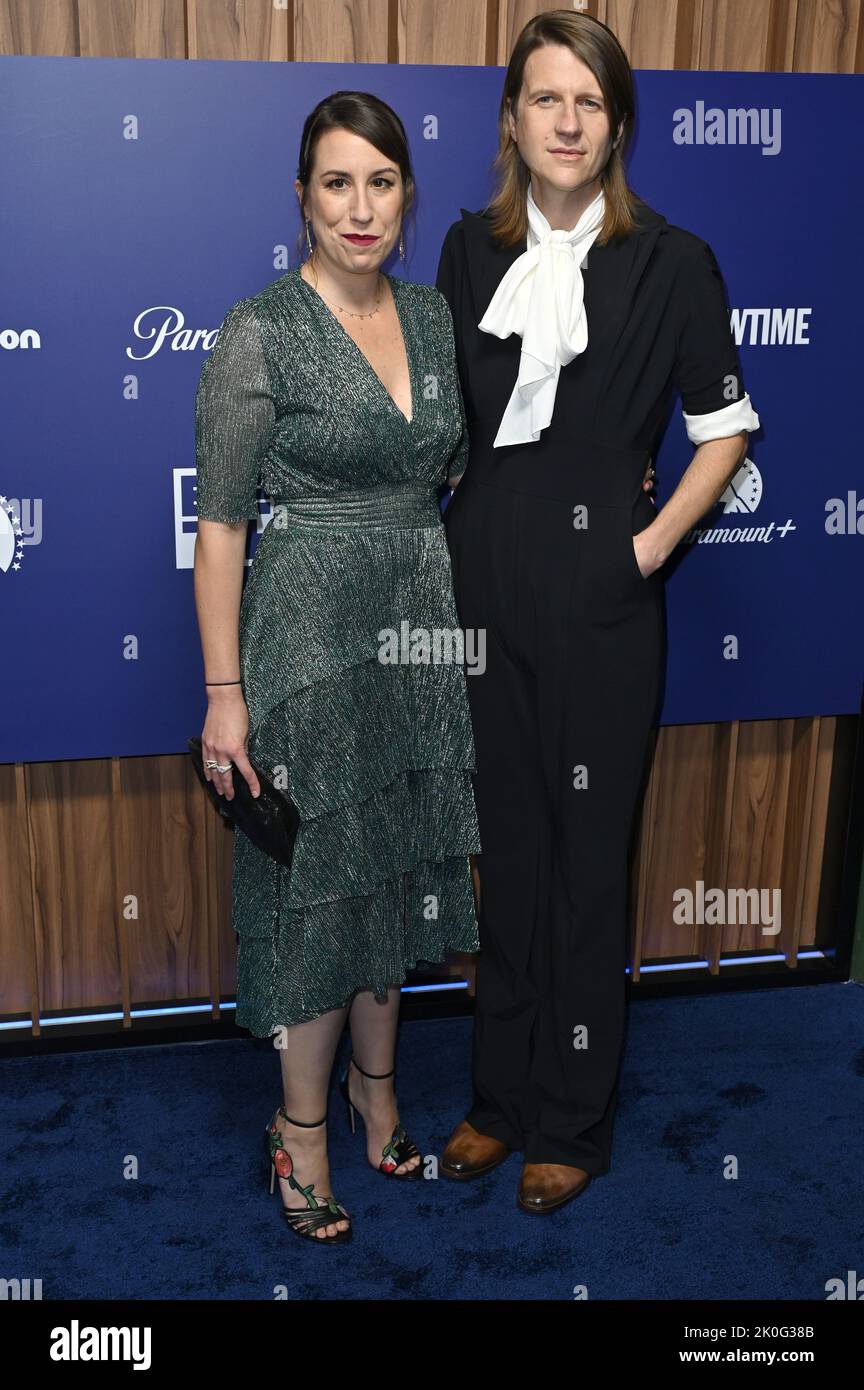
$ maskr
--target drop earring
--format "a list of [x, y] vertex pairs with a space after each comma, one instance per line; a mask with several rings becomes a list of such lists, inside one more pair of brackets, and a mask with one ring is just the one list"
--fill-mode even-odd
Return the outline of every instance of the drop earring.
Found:
[[403, 236], [400, 228], [399, 251], [400, 258], [404, 263], [405, 259], [405, 252], [404, 247]]
[[308, 251], [307, 260], [311, 255], [313, 250], [310, 237], [310, 223], [309, 219], [305, 219], [306, 238]]

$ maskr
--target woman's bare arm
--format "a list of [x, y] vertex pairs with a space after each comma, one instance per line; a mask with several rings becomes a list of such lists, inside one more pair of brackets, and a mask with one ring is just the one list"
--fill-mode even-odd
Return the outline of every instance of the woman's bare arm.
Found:
[[[214, 760], [223, 766], [234, 763], [246, 779], [254, 795], [258, 795], [260, 786], [246, 752], [249, 722], [248, 711], [240, 684], [216, 684], [237, 681], [239, 677], [239, 614], [245, 564], [247, 521], [229, 523], [199, 518], [194, 557], [194, 591], [205, 673], [207, 685], [208, 709], [202, 737], [203, 758]], [[205, 775], [230, 802], [234, 795], [232, 774], [205, 768]]]

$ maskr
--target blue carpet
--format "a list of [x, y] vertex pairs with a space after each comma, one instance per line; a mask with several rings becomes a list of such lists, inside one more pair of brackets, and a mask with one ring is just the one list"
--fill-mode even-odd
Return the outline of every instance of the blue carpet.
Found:
[[[262, 1131], [279, 1098], [279, 1061], [267, 1041], [204, 1042], [9, 1059], [0, 1070], [3, 1117], [0, 1276], [43, 1279], [43, 1298], [271, 1299], [284, 1286], [290, 1299], [571, 1299], [580, 1285], [591, 1299], [825, 1299], [825, 1281], [861, 1267], [864, 1238], [864, 1175], [861, 1163], [864, 1078], [864, 990], [850, 984], [635, 1002], [631, 1007], [611, 1170], [564, 1210], [542, 1218], [523, 1213], [514, 1205], [521, 1160], [515, 1153], [491, 1175], [464, 1185], [442, 1179], [397, 1187], [366, 1165], [363, 1135], [351, 1136], [334, 1086], [330, 1106], [331, 1172], [336, 1194], [352, 1213], [356, 1235], [349, 1246], [318, 1250], [299, 1240], [286, 1227], [264, 1181]], [[470, 1019], [403, 1024], [397, 1056], [401, 1116], [424, 1154], [439, 1154], [469, 1101]], [[722, 1176], [729, 1154], [738, 1160], [737, 1180]], [[123, 1179], [130, 1154], [139, 1163], [137, 1180]]]

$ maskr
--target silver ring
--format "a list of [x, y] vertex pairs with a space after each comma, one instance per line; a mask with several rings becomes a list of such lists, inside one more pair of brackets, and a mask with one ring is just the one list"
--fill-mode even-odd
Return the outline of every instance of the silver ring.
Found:
[[226, 766], [219, 765], [215, 760], [206, 760], [204, 766], [208, 769], [214, 769], [223, 773], [229, 771], [233, 765], [230, 763]]

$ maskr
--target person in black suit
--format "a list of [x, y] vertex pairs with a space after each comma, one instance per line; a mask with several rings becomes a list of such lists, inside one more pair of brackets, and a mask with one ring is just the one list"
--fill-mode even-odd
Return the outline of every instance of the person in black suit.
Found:
[[[749, 431], [760, 425], [744, 387], [720, 268], [708, 242], [668, 222], [628, 188], [622, 159], [634, 116], [632, 70], [613, 32], [589, 15], [557, 11], [536, 16], [521, 32], [507, 70], [501, 104], [497, 194], [481, 213], [466, 211], [446, 234], [436, 283], [451, 307], [470, 442], [470, 462], [444, 513], [460, 623], [486, 633], [486, 669], [467, 680], [476, 751], [475, 785], [482, 851], [478, 859], [481, 950], [477, 961], [473, 1105], [446, 1145], [439, 1171], [454, 1179], [473, 1178], [522, 1149], [519, 1206], [537, 1214], [560, 1208], [608, 1169], [624, 1026], [629, 842], [662, 687], [667, 640], [663, 564], [688, 529], [716, 503], [745, 458]], [[643, 474], [656, 453], [676, 390], [695, 453], [678, 487], [659, 511], [643, 489]]]

